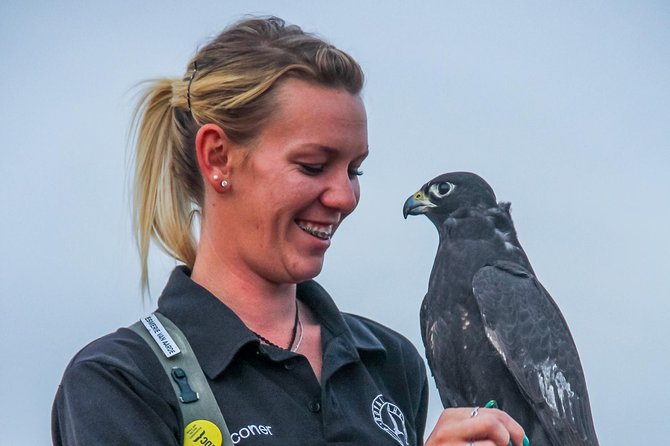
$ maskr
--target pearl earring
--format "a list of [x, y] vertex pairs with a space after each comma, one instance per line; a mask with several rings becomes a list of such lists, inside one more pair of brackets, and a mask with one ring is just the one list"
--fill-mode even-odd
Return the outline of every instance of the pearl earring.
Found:
[[228, 187], [229, 186], [229, 182], [228, 181], [224, 179], [225, 180], [222, 180], [220, 184], [223, 189], [224, 187], [224, 189]]
[[213, 175], [213, 179], [215, 180], [219, 180], [219, 176], [217, 175]]

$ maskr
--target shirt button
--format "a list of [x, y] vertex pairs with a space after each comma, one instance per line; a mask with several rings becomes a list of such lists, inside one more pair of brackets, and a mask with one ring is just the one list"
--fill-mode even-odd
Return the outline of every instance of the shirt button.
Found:
[[287, 370], [293, 370], [295, 366], [294, 362], [290, 360], [284, 362], [284, 368]]
[[314, 413], [318, 413], [321, 409], [321, 405], [319, 401], [317, 400], [312, 400], [308, 405], [309, 410]]

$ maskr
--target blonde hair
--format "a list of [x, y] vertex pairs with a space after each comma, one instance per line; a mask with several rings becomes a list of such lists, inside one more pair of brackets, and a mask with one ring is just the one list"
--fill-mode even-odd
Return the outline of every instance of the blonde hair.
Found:
[[298, 26], [288, 25], [276, 16], [242, 20], [227, 28], [197, 53], [189, 63], [187, 71], [181, 79], [162, 79], [151, 81], [139, 101], [133, 120], [133, 128], [137, 130], [133, 207], [133, 222], [141, 263], [141, 283], [144, 290], [148, 283], [148, 256], [151, 238], [170, 256], [192, 268], [195, 261], [196, 245], [192, 217], [202, 206], [204, 191], [194, 147], [194, 138], [200, 126], [209, 123], [219, 125], [233, 142], [243, 144], [252, 142], [275, 107], [274, 87], [283, 79], [296, 78], [335, 88], [342, 88], [353, 94], [360, 94], [364, 78], [361, 68], [353, 58], [312, 34], [303, 32]]

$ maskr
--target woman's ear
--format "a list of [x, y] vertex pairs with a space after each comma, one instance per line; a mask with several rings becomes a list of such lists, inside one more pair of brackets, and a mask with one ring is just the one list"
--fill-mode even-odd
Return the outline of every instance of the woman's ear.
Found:
[[195, 140], [195, 148], [199, 167], [203, 175], [204, 181], [212, 186], [216, 191], [221, 192], [228, 188], [228, 180], [231, 170], [231, 163], [232, 159], [230, 155], [232, 144], [223, 130], [217, 124], [205, 124], [198, 130]]

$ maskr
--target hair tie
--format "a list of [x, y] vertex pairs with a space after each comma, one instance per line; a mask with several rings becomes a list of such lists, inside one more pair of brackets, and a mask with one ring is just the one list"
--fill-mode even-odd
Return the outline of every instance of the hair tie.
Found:
[[190, 91], [191, 89], [191, 85], [197, 70], [197, 61], [193, 61], [193, 69], [191, 75], [189, 79], [187, 90], [187, 97], [188, 109], [191, 114], [192, 114], [191, 101], [191, 95]]

